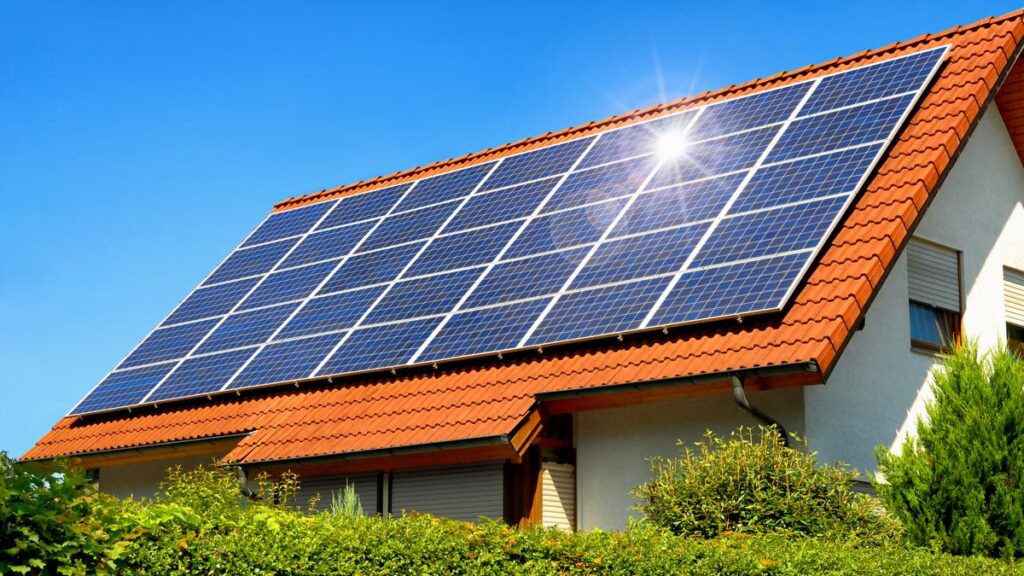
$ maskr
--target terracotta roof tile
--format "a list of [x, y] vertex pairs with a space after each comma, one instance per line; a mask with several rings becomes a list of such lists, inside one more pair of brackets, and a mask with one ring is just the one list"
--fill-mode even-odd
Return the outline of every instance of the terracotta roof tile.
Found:
[[873, 292], [898, 253], [1001, 78], [1006, 80], [997, 100], [1019, 154], [1024, 160], [1024, 70], [1019, 66], [1007, 74], [1024, 34], [1024, 11], [703, 94], [363, 182], [287, 200], [276, 206], [279, 210], [380, 187], [481, 162], [596, 131], [938, 45], [953, 44], [945, 66], [898, 139], [790, 304], [781, 314], [751, 318], [745, 323], [726, 322], [673, 329], [667, 334], [645, 335], [517, 354], [405, 372], [332, 379], [332, 383], [249, 392], [239, 396], [141, 409], [128, 414], [61, 419], [23, 458], [40, 459], [247, 433], [224, 460], [238, 462], [268, 462], [510, 435], [535, 406], [538, 394], [809, 362], [815, 362], [825, 378], [870, 301]]

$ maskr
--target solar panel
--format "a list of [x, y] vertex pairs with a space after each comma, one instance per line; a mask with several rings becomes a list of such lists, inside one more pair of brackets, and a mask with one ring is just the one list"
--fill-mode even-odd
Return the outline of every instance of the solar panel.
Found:
[[934, 75], [946, 52], [942, 47], [742, 96], [548, 146], [538, 141], [522, 153], [388, 187], [271, 214], [189, 296], [71, 411], [82, 414], [313, 378], [435, 362], [657, 328], [781, 310]]

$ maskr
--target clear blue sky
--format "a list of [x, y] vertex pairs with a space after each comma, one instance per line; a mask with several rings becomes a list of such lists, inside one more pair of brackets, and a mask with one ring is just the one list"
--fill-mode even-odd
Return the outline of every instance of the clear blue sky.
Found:
[[283, 2], [49, 3], [0, 1], [0, 352], [0, 449], [19, 456], [74, 404], [258, 223], [276, 200], [462, 154], [685, 95], [738, 82], [1008, 12], [1017, 6], [1009, 3], [857, 1], [842, 7], [818, 0], [777, 7], [775, 2], [569, 3], [439, 3], [431, 8], [382, 2]]

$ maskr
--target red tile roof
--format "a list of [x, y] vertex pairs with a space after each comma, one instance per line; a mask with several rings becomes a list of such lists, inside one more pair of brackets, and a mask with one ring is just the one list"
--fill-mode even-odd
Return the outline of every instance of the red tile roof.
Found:
[[[750, 319], [746, 323], [724, 322], [677, 329], [668, 333], [598, 341], [532, 352], [398, 372], [341, 378], [328, 382], [247, 393], [104, 416], [64, 418], [22, 458], [35, 459], [88, 454], [249, 432], [224, 459], [247, 464], [391, 450], [424, 445], [509, 438], [535, 419], [539, 396], [549, 393], [688, 378], [759, 368], [816, 365], [819, 372], [801, 377], [764, 375], [758, 380], [766, 386], [824, 381], [862, 317], [877, 287], [884, 278], [981, 113], [1018, 54], [1024, 32], [1024, 10], [1012, 14], [762, 79], [439, 163], [281, 202], [278, 210], [363, 191], [461, 167], [597, 131], [939, 45], [952, 44], [945, 66], [915, 113], [788, 308], [783, 313]], [[998, 101], [1012, 131], [1024, 132], [1023, 72], [1014, 71]]]

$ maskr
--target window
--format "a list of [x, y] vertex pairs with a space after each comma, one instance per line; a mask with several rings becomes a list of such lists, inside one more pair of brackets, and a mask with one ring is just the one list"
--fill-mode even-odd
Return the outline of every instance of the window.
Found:
[[912, 348], [931, 352], [948, 350], [959, 340], [961, 319], [960, 262], [958, 252], [921, 240], [913, 239], [908, 247], [908, 276], [910, 307], [910, 331]]
[[1004, 268], [1004, 293], [1007, 328], [1007, 343], [1009, 347], [1024, 356], [1024, 272]]

